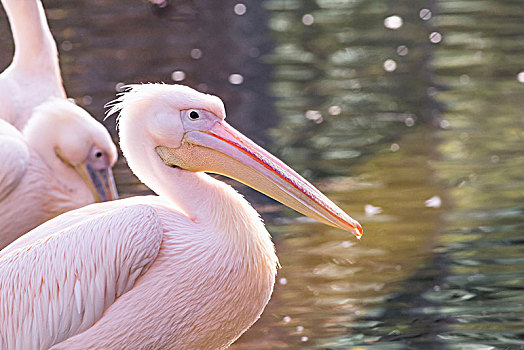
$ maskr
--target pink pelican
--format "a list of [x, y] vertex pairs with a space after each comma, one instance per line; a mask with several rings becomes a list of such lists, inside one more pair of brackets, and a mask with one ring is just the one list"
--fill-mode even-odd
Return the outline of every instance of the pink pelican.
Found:
[[272, 293], [278, 262], [271, 239], [258, 214], [243, 197], [228, 185], [203, 172], [213, 172], [234, 178], [319, 221], [361, 236], [362, 227], [298, 174], [226, 123], [224, 105], [219, 98], [198, 92], [186, 86], [153, 84], [132, 86], [116, 100], [110, 112], [120, 112], [119, 127], [121, 148], [133, 173], [159, 195], [138, 197], [91, 205], [60, 215], [28, 233], [0, 252], [0, 349], [225, 349], [259, 318]]
[[[15, 43], [15, 53], [12, 63], [0, 76], [0, 165], [0, 248], [4, 247], [22, 234], [61, 213], [98, 201], [116, 199], [117, 195], [111, 170], [117, 158], [116, 148], [106, 129], [82, 108], [67, 100], [62, 84], [56, 45], [47, 24], [42, 4], [39, 0], [1, 0], [9, 18]], [[16, 127], [19, 131], [13, 129], [8, 123]]]
[[82, 109], [73, 109], [74, 105], [64, 99], [53, 99], [36, 107], [32, 117], [21, 132], [10, 124], [0, 119], [0, 183], [0, 249], [38, 225], [64, 212], [81, 207], [94, 202], [116, 199], [117, 195], [111, 169], [117, 158], [116, 148], [105, 128]]

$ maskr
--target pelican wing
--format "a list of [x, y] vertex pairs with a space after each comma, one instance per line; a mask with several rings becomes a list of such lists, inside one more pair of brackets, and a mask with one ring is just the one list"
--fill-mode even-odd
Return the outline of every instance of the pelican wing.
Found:
[[0, 120], [0, 203], [17, 187], [24, 175], [28, 167], [30, 155], [28, 147], [21, 138], [21, 136], [16, 129], [7, 123]]
[[162, 239], [162, 231], [156, 211], [148, 205], [133, 205], [127, 207], [101, 212], [87, 207], [79, 209], [80, 214], [91, 210], [91, 215], [78, 215], [74, 211], [58, 217], [28, 233], [31, 238], [22, 244], [18, 241], [0, 252], [0, 349], [46, 349], [91, 327], [117, 298], [132, 288], [136, 280], [146, 271], [156, 258]]

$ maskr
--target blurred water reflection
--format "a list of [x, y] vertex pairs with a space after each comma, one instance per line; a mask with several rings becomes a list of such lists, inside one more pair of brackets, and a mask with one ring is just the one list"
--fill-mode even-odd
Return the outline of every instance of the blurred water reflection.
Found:
[[[481, 1], [295, 0], [246, 1], [178, 0], [156, 17], [144, 2], [125, 0], [44, 0], [51, 26], [60, 47], [65, 86], [77, 101], [101, 119], [104, 105], [124, 83], [155, 81], [178, 81], [224, 97], [231, 123], [275, 153], [307, 177], [364, 224], [365, 235], [360, 243], [341, 232], [305, 219], [239, 186], [266, 218], [282, 264], [274, 297], [259, 321], [231, 349], [311, 348], [316, 349], [375, 348], [386, 349], [423, 348], [512, 348], [524, 346], [524, 140], [524, 86], [518, 74], [524, 71], [524, 8], [520, 0]], [[120, 191], [128, 195], [146, 192], [122, 163], [116, 174]], [[5, 18], [0, 19], [0, 67], [7, 66], [12, 51]], [[113, 120], [106, 123], [114, 133]]]

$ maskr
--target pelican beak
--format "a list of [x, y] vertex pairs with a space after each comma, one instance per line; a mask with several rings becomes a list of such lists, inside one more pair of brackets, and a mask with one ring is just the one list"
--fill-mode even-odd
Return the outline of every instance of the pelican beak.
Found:
[[75, 170], [90, 189], [96, 202], [101, 202], [114, 200], [118, 199], [118, 194], [112, 171], [110, 164], [106, 167], [101, 167], [101, 169], [96, 169], [96, 166], [91, 165], [91, 160], [88, 160], [84, 163], [77, 165], [71, 164], [63, 154], [59, 148], [55, 148], [55, 152], [60, 160]]
[[165, 164], [196, 172], [201, 171], [216, 173], [227, 176], [245, 184], [292, 208], [301, 213], [328, 225], [340, 228], [352, 233], [359, 239], [363, 232], [361, 225], [344, 212], [306, 180], [281, 161], [260, 147], [229, 125], [224, 121], [217, 121], [211, 128], [204, 130], [194, 130], [186, 132], [180, 147], [175, 149], [162, 146], [155, 147], [157, 152]]
[[104, 202], [118, 199], [118, 194], [111, 167], [109, 167], [97, 170], [94, 167], [87, 163], [83, 163], [73, 167], [90, 189], [94, 197], [96, 202]]

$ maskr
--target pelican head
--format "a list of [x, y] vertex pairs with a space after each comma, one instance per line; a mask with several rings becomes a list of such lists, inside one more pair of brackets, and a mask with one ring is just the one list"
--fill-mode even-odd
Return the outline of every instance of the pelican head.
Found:
[[[132, 154], [145, 153], [152, 157], [157, 157], [166, 167], [179, 168], [194, 172], [210, 172], [227, 176], [245, 184], [304, 214], [321, 222], [350, 232], [360, 239], [362, 228], [358, 222], [350, 217], [306, 180], [278, 159], [260, 147], [225, 122], [226, 115], [223, 103], [218, 97], [198, 92], [186, 86], [178, 85], [149, 84], [147, 85], [132, 85], [114, 103], [110, 113], [120, 112], [120, 125], [121, 147], [133, 171]], [[126, 152], [131, 147], [135, 148], [134, 152]], [[143, 163], [140, 168], [148, 168]]]
[[84, 204], [119, 199], [111, 170], [117, 159], [117, 150], [107, 130], [86, 111], [68, 100], [53, 98], [36, 107], [32, 117], [24, 128], [23, 132], [29, 145], [40, 154], [46, 163], [52, 170], [58, 181], [65, 185], [72, 195], [80, 199], [86, 199]]

